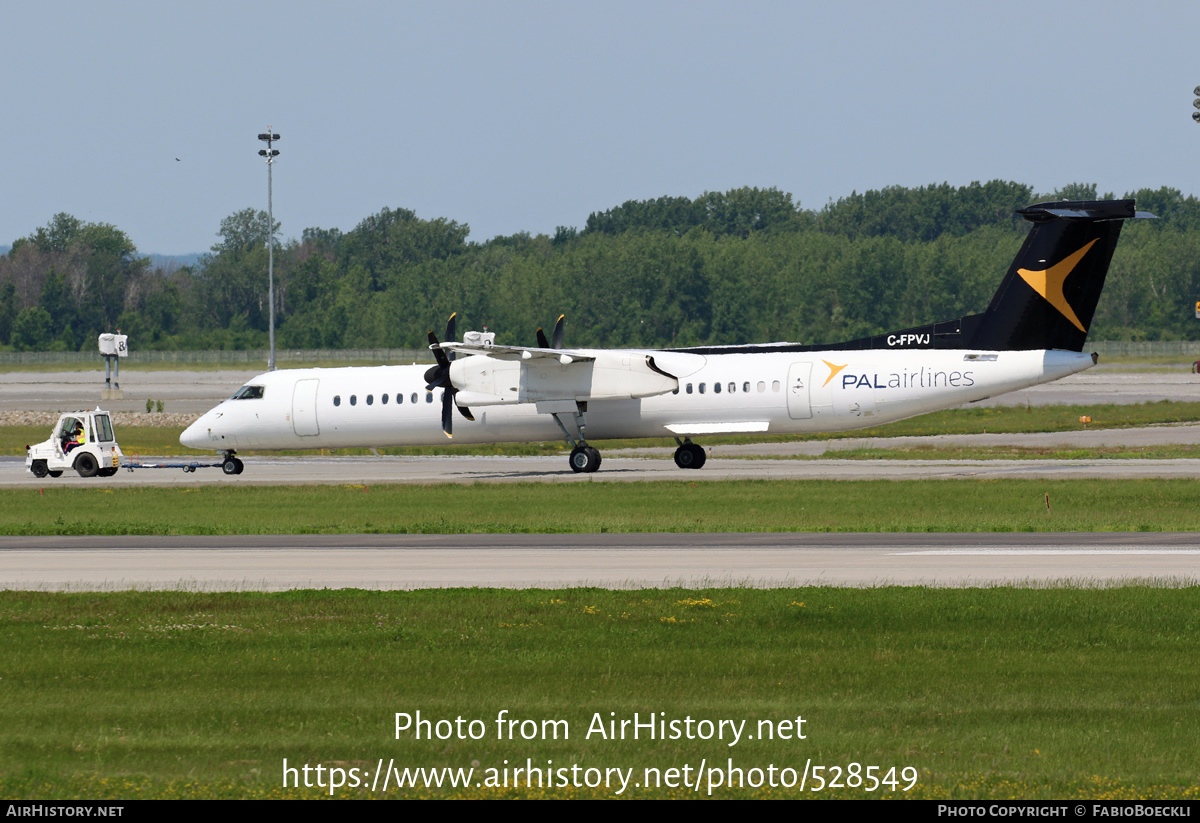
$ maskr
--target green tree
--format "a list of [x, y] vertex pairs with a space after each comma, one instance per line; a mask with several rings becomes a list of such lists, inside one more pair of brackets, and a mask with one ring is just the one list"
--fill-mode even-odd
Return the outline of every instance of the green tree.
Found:
[[0, 285], [0, 345], [7, 345], [11, 343], [13, 325], [18, 313], [15, 283], [10, 280]]
[[45, 350], [53, 337], [52, 321], [48, 312], [39, 307], [32, 307], [24, 310], [18, 314], [13, 324], [11, 341], [14, 348], [18, 351], [36, 351]]
[[[201, 260], [202, 271], [198, 277], [197, 298], [210, 328], [230, 329], [234, 318], [243, 318], [238, 334], [245, 334], [251, 329], [266, 330], [267, 298], [268, 240], [272, 233], [278, 234], [281, 224], [277, 221], [269, 232], [267, 212], [248, 208], [234, 213], [222, 220], [218, 234], [221, 238]], [[285, 251], [276, 243], [276, 256], [280, 263]]]

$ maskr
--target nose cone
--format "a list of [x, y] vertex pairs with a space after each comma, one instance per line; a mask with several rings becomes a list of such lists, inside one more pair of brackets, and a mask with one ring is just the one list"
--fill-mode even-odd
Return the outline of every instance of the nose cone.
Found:
[[180, 439], [180, 443], [185, 447], [196, 449], [203, 449], [210, 448], [209, 444], [210, 438], [207, 430], [209, 414], [205, 414], [182, 432]]

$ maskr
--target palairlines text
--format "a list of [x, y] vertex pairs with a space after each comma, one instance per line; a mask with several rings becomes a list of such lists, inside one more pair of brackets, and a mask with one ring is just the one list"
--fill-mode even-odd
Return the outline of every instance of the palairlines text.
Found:
[[975, 385], [974, 373], [970, 371], [936, 371], [923, 367], [915, 371], [904, 370], [900, 372], [863, 374], [847, 373], [842, 375], [842, 389], [863, 387], [879, 389], [892, 388], [969, 387]]

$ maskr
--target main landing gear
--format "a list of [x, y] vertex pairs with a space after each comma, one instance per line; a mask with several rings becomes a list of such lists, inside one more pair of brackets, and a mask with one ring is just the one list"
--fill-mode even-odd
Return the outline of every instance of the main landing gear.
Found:
[[[586, 423], [585, 417], [587, 409], [587, 401], [576, 401], [572, 411], [557, 411], [550, 413], [567, 440], [573, 447], [569, 457], [569, 463], [573, 471], [577, 473], [592, 473], [599, 469], [602, 459], [600, 452], [593, 447], [587, 445], [585, 437]], [[570, 413], [577, 437], [573, 437], [564, 424], [561, 417]]]
[[244, 469], [244, 463], [235, 456], [233, 452], [225, 452], [225, 457], [221, 464], [222, 472], [227, 475], [240, 475]]
[[688, 438], [681, 442], [678, 438], [674, 438], [679, 445], [674, 454], [674, 460], [679, 468], [690, 469], [699, 469], [706, 463], [706, 453], [702, 447], [694, 443]]
[[602, 460], [600, 452], [592, 446], [577, 445], [572, 451], [569, 459], [571, 467], [575, 472], [589, 473], [598, 470]]

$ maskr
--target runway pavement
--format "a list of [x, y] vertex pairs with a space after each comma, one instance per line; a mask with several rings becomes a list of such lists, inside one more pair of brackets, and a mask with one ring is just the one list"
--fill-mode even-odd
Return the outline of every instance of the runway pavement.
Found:
[[579, 586], [613, 588], [749, 586], [753, 587], [926, 585], [933, 586], [1042, 585], [1104, 586], [1135, 582], [1195, 586], [1200, 580], [1200, 535], [1129, 533], [1063, 534], [784, 534], [511, 535], [175, 537], [78, 537], [0, 538], [0, 588], [50, 590], [176, 589], [202, 591], [320, 588], [406, 589], [436, 587], [537, 588]]

